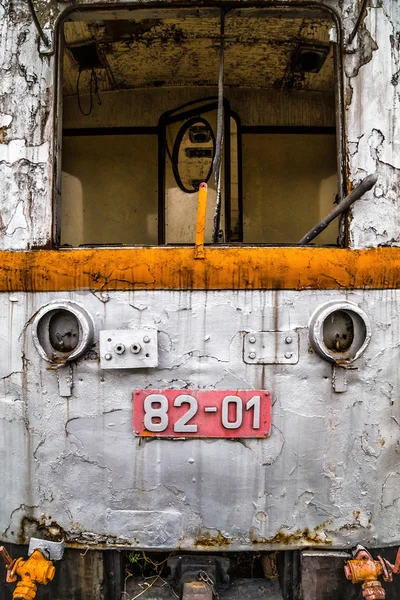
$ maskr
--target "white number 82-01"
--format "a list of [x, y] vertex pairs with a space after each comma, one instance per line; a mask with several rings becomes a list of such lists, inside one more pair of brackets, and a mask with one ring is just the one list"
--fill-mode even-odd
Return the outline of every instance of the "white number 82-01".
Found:
[[[157, 433], [165, 431], [169, 425], [169, 414], [168, 416], [169, 405], [167, 397], [162, 394], [156, 393], [147, 395], [144, 401], [144, 426], [148, 431]], [[194, 423], [188, 424], [196, 415], [198, 411], [198, 402], [193, 396], [186, 394], [180, 394], [173, 400], [173, 407], [180, 407], [184, 404], [188, 404], [189, 408], [184, 415], [179, 418], [174, 424], [173, 429], [174, 433], [197, 433], [198, 429], [198, 425]], [[234, 430], [239, 428], [243, 422], [243, 401], [238, 396], [228, 395], [222, 399], [221, 414], [221, 421], [222, 425], [225, 429]], [[253, 409], [253, 415], [252, 428], [256, 430], [260, 428], [260, 404], [261, 400], [259, 395], [255, 395], [247, 401], [244, 410], [247, 411]], [[235, 417], [234, 420], [229, 420], [230, 407], [233, 407]], [[216, 407], [209, 407], [213, 409], [207, 412], [217, 412]]]

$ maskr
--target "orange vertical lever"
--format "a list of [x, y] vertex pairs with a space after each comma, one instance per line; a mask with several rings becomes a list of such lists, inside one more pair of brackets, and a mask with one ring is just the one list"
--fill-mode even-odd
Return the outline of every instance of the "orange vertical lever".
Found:
[[196, 229], [195, 248], [194, 259], [204, 259], [205, 257], [204, 243], [205, 233], [206, 210], [207, 202], [207, 183], [202, 182], [199, 187], [198, 202], [197, 216]]

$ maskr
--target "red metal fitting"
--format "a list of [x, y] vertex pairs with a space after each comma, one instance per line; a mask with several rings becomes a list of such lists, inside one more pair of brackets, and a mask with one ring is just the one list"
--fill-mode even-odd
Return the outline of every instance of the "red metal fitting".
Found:
[[356, 551], [354, 559], [347, 561], [344, 569], [346, 578], [350, 580], [355, 584], [362, 583], [362, 596], [368, 600], [384, 600], [386, 596], [385, 591], [379, 579], [382, 575], [383, 581], [390, 582], [393, 580], [393, 573], [398, 574], [400, 571], [400, 547], [398, 550], [394, 566], [387, 560], [379, 556], [377, 560], [374, 560], [370, 553], [360, 545]]
[[362, 586], [362, 596], [368, 600], [381, 600], [386, 598], [386, 594], [384, 589], [379, 581], [371, 581], [365, 582]]

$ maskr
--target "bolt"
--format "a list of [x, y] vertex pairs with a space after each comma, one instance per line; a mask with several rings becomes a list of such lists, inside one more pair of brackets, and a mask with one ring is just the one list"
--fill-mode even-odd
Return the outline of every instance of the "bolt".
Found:
[[133, 344], [130, 347], [131, 352], [135, 354], [139, 353], [141, 349], [141, 345], [137, 342]]
[[145, 337], [144, 335], [143, 342], [145, 343], [149, 343], [150, 341], [150, 337], [146, 335]]
[[255, 359], [256, 357], [256, 353], [254, 352], [250, 352], [248, 356], [251, 359]]
[[120, 355], [124, 353], [125, 351], [125, 345], [121, 343], [119, 343], [115, 345], [114, 349], [116, 353]]
[[291, 344], [293, 340], [292, 337], [288, 336], [285, 339], [285, 343], [287, 344]]
[[249, 342], [253, 344], [256, 342], [256, 338], [253, 336], [252, 335], [249, 339]]
[[291, 352], [286, 352], [285, 354], [285, 358], [288, 359], [290, 359], [293, 355], [293, 353]]
[[104, 358], [108, 361], [112, 359], [112, 355], [110, 353], [106, 353]]

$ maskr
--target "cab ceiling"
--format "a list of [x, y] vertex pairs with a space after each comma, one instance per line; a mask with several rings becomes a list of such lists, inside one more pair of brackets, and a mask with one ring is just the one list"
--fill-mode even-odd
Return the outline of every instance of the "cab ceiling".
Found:
[[[82, 94], [88, 89], [92, 75], [92, 86], [97, 85], [99, 91], [137, 88], [183, 86], [217, 86], [221, 41], [220, 28], [220, 11], [216, 9], [182, 9], [174, 11], [149, 10], [100, 13], [96, 19], [89, 13], [78, 13], [64, 24], [65, 51], [64, 56], [64, 95], [77, 94], [78, 75], [81, 70], [79, 88]], [[257, 9], [235, 9], [225, 15], [224, 54], [224, 85], [228, 87], [269, 88], [277, 89], [286, 88], [314, 91], [332, 92], [334, 84], [333, 49], [329, 45], [329, 33], [333, 21], [320, 13], [311, 15], [285, 11], [281, 12]], [[325, 47], [327, 55], [319, 72], [304, 72], [294, 67], [294, 59], [300, 48], [310, 46]], [[94, 68], [95, 83], [93, 79], [91, 64]]]

